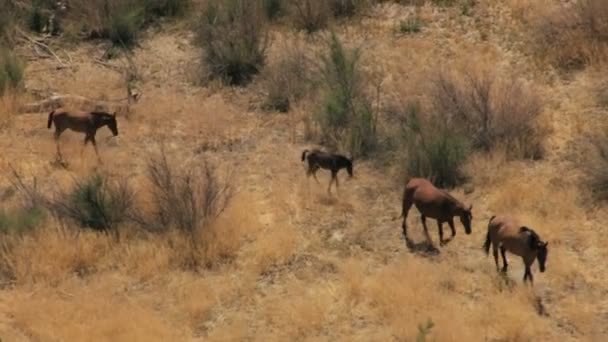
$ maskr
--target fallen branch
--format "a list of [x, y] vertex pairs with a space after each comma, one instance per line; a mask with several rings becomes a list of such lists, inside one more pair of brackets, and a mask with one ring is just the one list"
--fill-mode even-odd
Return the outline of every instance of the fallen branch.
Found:
[[34, 39], [30, 37], [26, 34], [20, 29], [17, 28], [16, 31], [21, 35], [22, 39], [31, 43], [34, 44], [34, 51], [36, 51], [37, 53], [36, 47], [39, 47], [45, 50], [50, 55], [55, 58], [58, 63], [63, 67], [68, 67], [68, 65], [58, 57], [56, 53], [47, 45]]

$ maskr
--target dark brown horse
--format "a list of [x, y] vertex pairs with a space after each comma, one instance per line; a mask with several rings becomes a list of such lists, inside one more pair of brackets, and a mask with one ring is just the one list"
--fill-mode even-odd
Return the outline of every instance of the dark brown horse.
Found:
[[63, 131], [69, 129], [76, 132], [80, 132], [85, 134], [84, 145], [86, 146], [90, 140], [100, 163], [101, 161], [95, 139], [96, 131], [103, 126], [108, 126], [114, 136], [118, 135], [117, 123], [116, 118], [116, 113], [110, 114], [103, 112], [68, 111], [62, 108], [60, 108], [53, 111], [49, 114], [47, 128], [51, 129], [53, 122], [55, 126], [54, 138], [56, 145], [58, 158], [61, 160], [62, 156], [59, 144], [59, 138]]
[[498, 249], [500, 249], [503, 261], [503, 265], [502, 272], [507, 272], [508, 263], [506, 256], [506, 251], [522, 257], [525, 267], [524, 282], [529, 279], [533, 284], [533, 276], [531, 270], [531, 266], [537, 258], [541, 273], [545, 271], [546, 260], [548, 253], [547, 242], [543, 242], [537, 233], [531, 228], [521, 225], [517, 218], [510, 216], [492, 216], [488, 224], [488, 230], [484, 247], [486, 254], [489, 254], [490, 245], [493, 247], [493, 254], [497, 270], [499, 270]]
[[[471, 234], [472, 209], [472, 205], [466, 205], [461, 202], [446, 192], [435, 187], [432, 183], [425, 179], [419, 178], [412, 178], [406, 184], [403, 195], [402, 210], [403, 223], [402, 224], [403, 234], [408, 244], [410, 243], [407, 235], [407, 215], [412, 205], [415, 205], [421, 214], [421, 219], [425, 235], [430, 245], [433, 246], [426, 224], [426, 218], [433, 218], [437, 220], [440, 242], [440, 246], [453, 239], [456, 233], [454, 225], [453, 217], [458, 216], [465, 229], [466, 234]], [[449, 224], [452, 234], [450, 240], [443, 241], [443, 229], [442, 224], [446, 222]]]
[[331, 179], [328, 188], [328, 193], [331, 193], [331, 184], [335, 181], [337, 189], [339, 185], [337, 175], [340, 169], [345, 168], [347, 171], [350, 177], [353, 177], [353, 160], [339, 154], [334, 154], [321, 151], [317, 149], [312, 150], [304, 150], [301, 157], [302, 162], [306, 160], [308, 161], [307, 177], [313, 176], [316, 182], [319, 183], [315, 173], [321, 168], [331, 171]]

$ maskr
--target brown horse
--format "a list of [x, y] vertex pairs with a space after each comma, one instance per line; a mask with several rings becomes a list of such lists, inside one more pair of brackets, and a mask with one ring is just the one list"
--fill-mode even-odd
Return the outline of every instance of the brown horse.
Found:
[[[467, 206], [446, 192], [435, 187], [432, 183], [425, 179], [419, 178], [412, 178], [407, 183], [403, 194], [402, 211], [401, 217], [403, 217], [402, 229], [406, 241], [409, 245], [409, 240], [407, 234], [407, 225], [406, 220], [411, 207], [414, 203], [421, 215], [421, 220], [427, 240], [432, 247], [433, 244], [427, 229], [426, 220], [427, 217], [436, 219], [438, 226], [440, 245], [443, 245], [453, 239], [456, 233], [454, 225], [453, 217], [458, 216], [465, 229], [466, 234], [471, 234], [472, 209], [472, 205]], [[450, 240], [443, 241], [443, 229], [442, 224], [446, 222], [449, 224], [452, 234]]]
[[59, 144], [59, 138], [63, 131], [69, 129], [76, 132], [80, 132], [85, 134], [84, 145], [86, 146], [89, 141], [92, 143], [99, 161], [101, 162], [95, 139], [96, 131], [103, 126], [108, 126], [114, 136], [118, 135], [117, 123], [116, 118], [116, 113], [110, 114], [103, 112], [68, 111], [62, 108], [60, 108], [53, 111], [49, 114], [47, 128], [51, 129], [53, 122], [55, 125], [54, 139], [56, 144], [58, 159], [61, 160], [62, 156]]
[[531, 270], [531, 266], [537, 258], [541, 273], [545, 271], [546, 260], [548, 253], [547, 242], [543, 242], [537, 233], [533, 230], [520, 224], [517, 218], [510, 216], [492, 216], [488, 224], [488, 230], [484, 247], [486, 254], [489, 254], [490, 244], [493, 248], [493, 254], [497, 270], [499, 270], [498, 249], [500, 248], [503, 261], [503, 265], [502, 272], [507, 272], [508, 265], [506, 255], [506, 251], [522, 257], [525, 266], [524, 283], [528, 278], [533, 284], [533, 276]]
[[331, 171], [331, 179], [328, 188], [328, 193], [331, 193], [331, 184], [335, 181], [337, 189], [339, 185], [337, 175], [340, 169], [345, 168], [347, 171], [350, 177], [353, 177], [353, 158], [350, 159], [342, 155], [328, 153], [316, 149], [312, 150], [304, 150], [301, 157], [302, 162], [306, 160], [308, 161], [307, 177], [313, 176], [316, 182], [319, 183], [315, 173], [321, 168], [326, 169]]

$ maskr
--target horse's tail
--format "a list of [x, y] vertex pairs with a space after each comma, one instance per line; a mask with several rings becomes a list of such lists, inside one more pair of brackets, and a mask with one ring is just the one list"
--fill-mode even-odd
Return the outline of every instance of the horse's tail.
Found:
[[409, 188], [405, 186], [402, 198], [402, 208], [401, 215], [393, 218], [393, 221], [402, 218], [406, 215], [406, 213], [410, 208], [413, 203], [413, 197], [414, 189]]
[[492, 221], [496, 216], [494, 214], [490, 219], [488, 223], [488, 229], [485, 242], [483, 247], [487, 255], [489, 254], [490, 245], [491, 245], [490, 229], [490, 225]]
[[52, 126], [53, 118], [55, 111], [54, 109], [53, 111], [49, 113], [48, 118], [47, 127], [49, 130]]
[[309, 151], [310, 150], [306, 149], [302, 152], [301, 160], [302, 162], [305, 161], [306, 157], [306, 155]]

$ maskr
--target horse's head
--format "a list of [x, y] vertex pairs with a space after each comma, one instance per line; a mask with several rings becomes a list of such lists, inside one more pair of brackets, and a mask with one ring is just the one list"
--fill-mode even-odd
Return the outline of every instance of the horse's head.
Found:
[[107, 125], [115, 137], [116, 136], [118, 135], [117, 123], [116, 118], [116, 112], [112, 113], [114, 114], [108, 114], [108, 116], [106, 116], [105, 121]]
[[467, 235], [471, 234], [472, 230], [471, 228], [472, 218], [473, 220], [472, 211], [472, 204], [471, 204], [467, 206], [465, 205], [463, 210], [461, 211], [460, 216], [460, 220], [464, 227]]
[[545, 272], [546, 258], [547, 260], [548, 251], [548, 247], [547, 249], [548, 242], [537, 241], [536, 246], [537, 257], [539, 264], [540, 272]]

